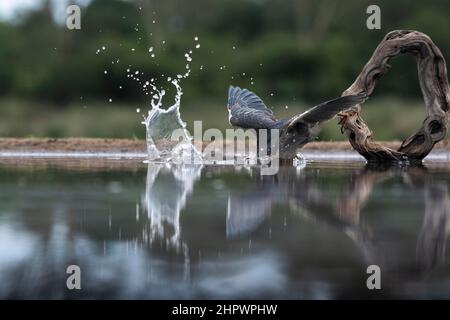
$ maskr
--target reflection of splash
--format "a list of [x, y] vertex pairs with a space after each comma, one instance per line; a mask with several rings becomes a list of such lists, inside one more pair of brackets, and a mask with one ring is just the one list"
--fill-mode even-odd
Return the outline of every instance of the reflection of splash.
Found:
[[[186, 203], [186, 198], [192, 191], [194, 183], [200, 177], [201, 171], [201, 166], [180, 166], [157, 164], [149, 163], [148, 167], [145, 198], [145, 206], [147, 210], [150, 222], [150, 236], [152, 241], [158, 238], [167, 238], [169, 243], [176, 246], [180, 241], [181, 230], [180, 225], [180, 213]], [[173, 229], [173, 233], [169, 238], [164, 224]], [[162, 169], [165, 174], [159, 174]]]
[[[187, 166], [183, 165], [159, 164], [149, 163], [148, 167], [144, 205], [147, 210], [150, 223], [150, 228], [144, 234], [144, 238], [151, 244], [160, 239], [165, 241], [167, 247], [173, 248], [178, 252], [182, 251], [185, 261], [185, 279], [189, 278], [189, 265], [190, 263], [188, 246], [181, 239], [180, 213], [186, 203], [187, 196], [192, 193], [195, 181], [200, 178], [202, 166], [198, 165]], [[172, 234], [167, 230], [172, 229]]]

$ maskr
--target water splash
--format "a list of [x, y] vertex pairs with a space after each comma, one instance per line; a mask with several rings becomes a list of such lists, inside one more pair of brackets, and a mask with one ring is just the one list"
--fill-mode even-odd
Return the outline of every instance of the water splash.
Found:
[[[151, 109], [142, 123], [146, 126], [146, 131], [147, 147], [149, 160], [159, 160], [186, 163], [202, 163], [202, 157], [201, 152], [197, 150], [193, 143], [193, 139], [186, 127], [186, 123], [182, 120], [180, 112], [181, 99], [183, 92], [180, 83], [182, 79], [188, 78], [191, 72], [190, 63], [192, 60], [192, 50], [185, 54], [186, 61], [187, 61], [185, 74], [179, 74], [173, 79], [167, 76], [167, 81], [175, 87], [176, 91], [175, 100], [173, 105], [166, 109], [163, 106], [163, 99], [165, 95], [165, 90], [157, 88], [154, 78], [142, 85], [144, 91], [147, 95], [151, 94]], [[141, 80], [136, 76], [140, 73], [133, 75], [128, 68], [128, 76], [142, 84]], [[152, 46], [151, 52], [155, 51]], [[197, 43], [198, 39], [196, 36], [195, 40]]]
[[154, 84], [150, 83], [150, 85], [156, 93], [152, 97], [151, 104], [152, 108], [143, 122], [146, 127], [147, 134], [146, 135], [149, 160], [161, 160], [187, 163], [185, 162], [196, 163], [201, 162], [201, 153], [195, 147], [192, 141], [193, 140], [186, 127], [186, 123], [181, 119], [180, 108], [181, 97], [183, 93], [180, 85], [177, 79], [171, 79], [171, 83], [176, 89], [175, 103], [167, 109], [162, 108], [162, 100], [165, 94], [165, 90], [158, 90]]
[[[150, 103], [151, 107], [143, 122], [146, 128], [146, 133], [148, 156], [149, 160], [156, 160], [186, 163], [202, 163], [202, 155], [196, 148], [193, 143], [193, 139], [186, 128], [186, 124], [181, 117], [180, 110], [181, 98], [183, 93], [180, 82], [190, 76], [193, 51], [190, 50], [184, 54], [186, 63], [184, 72], [173, 77], [168, 77], [162, 73], [159, 77], [155, 75], [150, 79], [145, 79], [144, 71], [136, 70], [131, 70], [132, 66], [128, 64], [127, 73], [127, 77], [139, 83], [144, 94], [151, 97]], [[176, 91], [174, 104], [167, 108], [163, 106], [163, 99], [166, 92], [160, 85], [161, 80], [166, 81], [175, 87]], [[152, 59], [156, 58], [157, 47], [150, 46], [148, 51]], [[199, 38], [194, 36], [194, 44], [196, 49], [200, 49]], [[98, 55], [108, 48], [104, 45], [96, 50], [95, 54]], [[120, 62], [118, 58], [110, 62], [113, 65]], [[103, 72], [106, 77], [110, 72], [106, 68]], [[135, 32], [139, 31], [138, 24], [136, 24]], [[136, 48], [130, 47], [131, 52], [135, 52]], [[113, 99], [109, 97], [108, 102], [112, 103]], [[140, 113], [141, 108], [137, 107], [136, 111]], [[121, 84], [118, 89], [123, 89]], [[163, 46], [166, 41], [162, 41]]]

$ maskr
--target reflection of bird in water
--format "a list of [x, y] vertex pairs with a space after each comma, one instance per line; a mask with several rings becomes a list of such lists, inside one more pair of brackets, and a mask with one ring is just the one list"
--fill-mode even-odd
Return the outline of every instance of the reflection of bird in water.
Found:
[[[351, 95], [337, 98], [320, 104], [304, 112], [289, 119], [277, 120], [272, 112], [259, 97], [249, 90], [230, 86], [229, 90], [227, 107], [229, 112], [229, 120], [231, 125], [246, 129], [254, 129], [259, 132], [262, 129], [276, 129], [280, 130], [279, 137], [280, 158], [288, 160], [292, 159], [296, 156], [298, 149], [315, 138], [318, 132], [318, 125], [332, 118], [341, 111], [349, 109], [355, 105], [363, 103], [366, 99], [366, 95]], [[271, 145], [270, 132], [267, 132], [268, 137], [267, 149], [269, 155]], [[261, 151], [258, 139], [258, 153]]]
[[450, 197], [448, 184], [442, 180], [434, 181], [425, 168], [416, 166], [410, 167], [382, 167], [366, 166], [364, 169], [352, 175], [346, 187], [342, 188], [342, 193], [333, 204], [323, 200], [327, 199], [315, 181], [318, 179], [310, 179], [307, 174], [293, 175], [286, 167], [282, 168], [276, 176], [265, 176], [257, 182], [257, 186], [246, 194], [229, 197], [227, 219], [227, 236], [231, 238], [250, 233], [258, 228], [271, 214], [272, 205], [279, 203], [289, 203], [290, 207], [301, 218], [313, 218], [316, 222], [328, 224], [344, 232], [357, 246], [368, 264], [374, 263], [381, 266], [386, 263], [384, 254], [373, 240], [373, 236], [365, 225], [361, 225], [360, 221], [362, 210], [369, 199], [376, 185], [391, 178], [400, 176], [403, 182], [415, 189], [424, 191], [425, 203], [424, 219], [417, 243], [417, 259], [423, 271], [430, 270], [443, 262], [445, 257], [445, 246], [450, 229]]
[[[302, 220], [313, 221], [322, 224], [331, 226], [344, 232], [355, 244], [361, 251], [363, 257], [369, 264], [376, 260], [379, 264], [380, 256], [365, 229], [360, 227], [359, 218], [349, 219], [340, 215], [339, 204], [329, 203], [316, 182], [317, 178], [302, 172], [292, 173], [291, 167], [282, 167], [276, 176], [262, 176], [257, 181], [257, 187], [244, 194], [235, 196], [231, 195], [228, 200], [228, 207], [226, 225], [227, 238], [233, 238], [245, 235], [257, 230], [262, 223], [271, 216], [272, 205], [286, 203], [295, 215]], [[351, 216], [359, 216], [359, 212], [348, 213]], [[357, 193], [361, 190], [353, 190]], [[359, 205], [354, 207], [359, 209]]]

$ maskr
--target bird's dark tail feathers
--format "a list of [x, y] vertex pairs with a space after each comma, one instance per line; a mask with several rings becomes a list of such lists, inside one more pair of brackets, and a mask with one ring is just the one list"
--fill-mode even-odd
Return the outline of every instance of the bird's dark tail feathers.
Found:
[[228, 108], [230, 108], [235, 105], [239, 105], [241, 107], [245, 107], [258, 110], [265, 111], [272, 113], [272, 112], [257, 95], [250, 91], [246, 89], [241, 89], [240, 87], [236, 87], [230, 86], [228, 93], [228, 100], [227, 104]]

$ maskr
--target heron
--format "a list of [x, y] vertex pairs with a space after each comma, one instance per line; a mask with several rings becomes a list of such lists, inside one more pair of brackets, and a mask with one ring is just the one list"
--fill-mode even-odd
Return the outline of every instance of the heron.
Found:
[[260, 130], [267, 130], [267, 155], [272, 154], [271, 149], [271, 136], [269, 132], [272, 129], [278, 129], [279, 139], [279, 159], [291, 161], [296, 157], [300, 148], [317, 137], [322, 123], [335, 117], [338, 113], [349, 109], [357, 105], [362, 103], [367, 99], [367, 95], [363, 93], [339, 97], [319, 104], [300, 114], [294, 116], [289, 119], [277, 119], [270, 108], [265, 105], [261, 98], [251, 91], [247, 89], [234, 86], [229, 86], [227, 107], [229, 114], [229, 123], [233, 126], [245, 129], [254, 129], [257, 134], [257, 144], [258, 156], [264, 148], [260, 148]]

